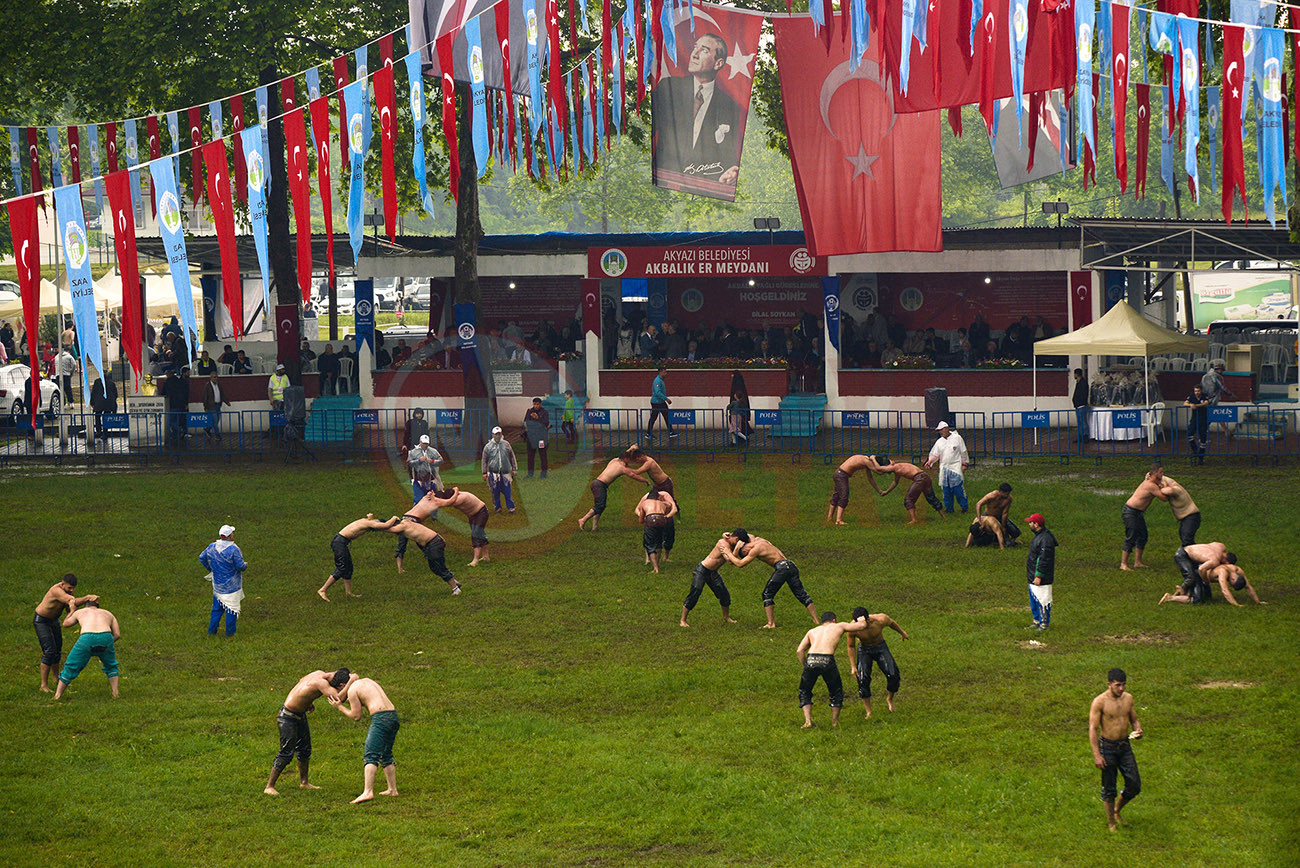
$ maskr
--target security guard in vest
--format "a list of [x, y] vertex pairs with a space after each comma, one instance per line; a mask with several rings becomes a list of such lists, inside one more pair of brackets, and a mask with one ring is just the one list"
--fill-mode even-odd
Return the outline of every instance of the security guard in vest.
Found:
[[268, 378], [268, 397], [273, 411], [283, 411], [285, 390], [291, 384], [285, 372], [285, 365], [281, 363], [276, 366], [274, 374]]

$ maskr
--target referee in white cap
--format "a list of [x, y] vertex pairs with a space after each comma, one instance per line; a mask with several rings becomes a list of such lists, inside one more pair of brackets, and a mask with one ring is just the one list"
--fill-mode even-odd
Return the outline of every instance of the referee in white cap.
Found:
[[216, 635], [221, 619], [225, 616], [225, 634], [229, 637], [234, 635], [244, 593], [242, 587], [242, 574], [248, 567], [239, 548], [233, 541], [234, 527], [230, 525], [222, 525], [219, 530], [219, 538], [208, 546], [198, 557], [202, 566], [210, 571], [207, 578], [213, 583], [213, 601], [208, 631], [209, 635]]

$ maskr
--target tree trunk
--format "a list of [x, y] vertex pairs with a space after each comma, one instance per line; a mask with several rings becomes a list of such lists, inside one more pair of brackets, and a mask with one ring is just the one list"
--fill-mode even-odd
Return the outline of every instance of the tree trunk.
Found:
[[[293, 249], [289, 228], [288, 183], [283, 125], [281, 120], [270, 120], [268, 124], [269, 165], [270, 183], [267, 195], [268, 255], [274, 289], [272, 296], [277, 304], [296, 304], [298, 295]], [[259, 75], [260, 84], [269, 86], [268, 97], [269, 115], [279, 115], [274, 109], [280, 105], [278, 94], [278, 72], [274, 66], [268, 66]], [[274, 310], [265, 313], [274, 322]]]

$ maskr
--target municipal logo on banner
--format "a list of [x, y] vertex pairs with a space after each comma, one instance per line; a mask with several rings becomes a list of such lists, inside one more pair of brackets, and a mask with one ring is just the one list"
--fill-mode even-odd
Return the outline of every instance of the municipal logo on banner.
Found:
[[259, 190], [264, 189], [265, 173], [262, 156], [260, 151], [253, 151], [248, 155], [247, 164], [247, 174], [248, 182], [250, 186]]
[[458, 335], [463, 345], [473, 345], [475, 337], [475, 327], [469, 323], [462, 323], [458, 328]]
[[614, 248], [606, 251], [601, 257], [600, 262], [602, 270], [608, 277], [615, 278], [619, 277], [628, 269], [628, 257], [622, 250]]
[[454, 304], [454, 313], [457, 324], [457, 334], [459, 341], [460, 350], [472, 350], [476, 348], [476, 330], [475, 326], [476, 308], [473, 303]]
[[792, 271], [798, 274], [805, 274], [812, 270], [816, 264], [816, 258], [808, 251], [806, 247], [800, 247], [791, 253], [789, 261]]
[[166, 191], [161, 197], [159, 202], [160, 220], [169, 233], [175, 233], [181, 229], [181, 214], [177, 197], [170, 191]]
[[777, 410], [755, 410], [755, 425], [774, 426], [780, 425], [781, 421], [781, 411]]
[[354, 306], [356, 333], [356, 347], [358, 351], [363, 343], [370, 347], [373, 353], [375, 324], [373, 296], [373, 279], [362, 279], [355, 282], [355, 302]]
[[475, 84], [481, 84], [484, 80], [484, 76], [482, 52], [481, 46], [473, 46], [470, 51], [468, 63], [470, 72], [471, 82]]
[[349, 147], [352, 153], [357, 154], [362, 153], [363, 137], [363, 120], [360, 111], [350, 114], [348, 126], [348, 135]]
[[1021, 428], [1048, 428], [1049, 424], [1050, 414], [1045, 411], [1030, 411], [1021, 413]]
[[68, 258], [69, 266], [74, 269], [80, 269], [87, 259], [88, 248], [85, 234], [78, 223], [69, 221], [66, 225], [64, 232], [64, 243]]
[[610, 415], [608, 410], [590, 409], [584, 410], [584, 422], [588, 425], [610, 425]]

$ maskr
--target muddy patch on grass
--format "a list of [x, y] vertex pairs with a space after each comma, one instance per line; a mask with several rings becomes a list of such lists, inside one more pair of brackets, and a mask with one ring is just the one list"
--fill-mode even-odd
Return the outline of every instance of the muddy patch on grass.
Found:
[[1046, 644], [1037, 640], [1031, 639], [1027, 640], [1019, 641], [1016, 644], [1018, 648], [1023, 650], [1040, 651], [1046, 650], [1047, 648]]
[[1245, 689], [1258, 686], [1257, 682], [1225, 681], [1217, 681], [1212, 681], [1202, 682], [1195, 685], [1198, 689], [1215, 689], [1230, 688]]
[[1086, 489], [1091, 493], [1099, 496], [1110, 497], [1127, 497], [1132, 493], [1131, 489], [1097, 489]]
[[1178, 638], [1172, 634], [1152, 632], [1145, 632], [1141, 633], [1099, 637], [1102, 641], [1114, 644], [1145, 645], [1155, 645], [1174, 644], [1178, 642]]

